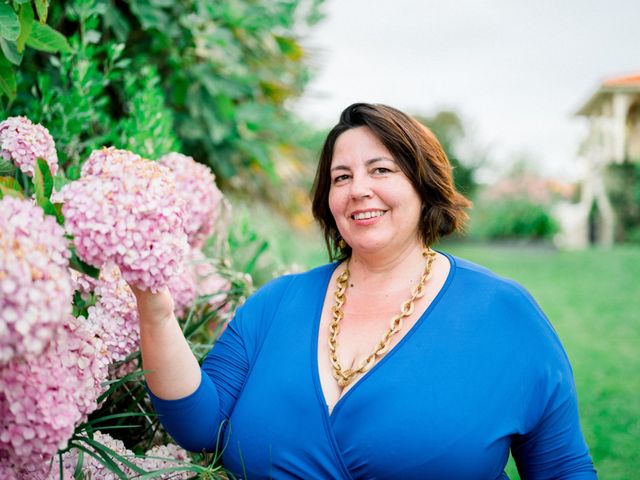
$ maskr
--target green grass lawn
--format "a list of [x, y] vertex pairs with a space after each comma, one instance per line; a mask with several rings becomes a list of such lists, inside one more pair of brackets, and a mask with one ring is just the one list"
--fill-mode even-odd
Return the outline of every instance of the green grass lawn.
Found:
[[[611, 250], [592, 250], [577, 252], [560, 252], [546, 248], [457, 245], [444, 245], [441, 249], [484, 265], [500, 274], [517, 280], [529, 290], [544, 310], [556, 329], [571, 360], [578, 390], [582, 427], [600, 477], [612, 480], [638, 478], [640, 467], [639, 449], [640, 429], [640, 247], [617, 247]], [[507, 472], [512, 479], [519, 478], [512, 461]]]

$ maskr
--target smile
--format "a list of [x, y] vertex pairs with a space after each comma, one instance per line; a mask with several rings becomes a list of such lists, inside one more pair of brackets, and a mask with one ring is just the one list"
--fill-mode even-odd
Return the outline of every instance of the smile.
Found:
[[361, 220], [366, 219], [383, 216], [386, 212], [387, 211], [379, 210], [378, 211], [374, 211], [362, 212], [352, 215], [351, 218], [355, 220]]

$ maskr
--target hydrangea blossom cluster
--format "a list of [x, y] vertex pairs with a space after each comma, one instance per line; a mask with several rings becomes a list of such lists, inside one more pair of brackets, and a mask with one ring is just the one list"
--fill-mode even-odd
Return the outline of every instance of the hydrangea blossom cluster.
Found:
[[139, 344], [139, 321], [135, 296], [126, 282], [123, 278], [119, 269], [114, 263], [106, 263], [100, 271], [100, 277], [95, 286], [94, 292], [98, 297], [96, 304], [88, 309], [88, 322], [93, 332], [102, 340], [110, 362], [120, 362], [137, 349]]
[[0, 367], [16, 357], [34, 357], [42, 352], [71, 313], [72, 288], [68, 268], [69, 251], [63, 230], [51, 216], [46, 216], [42, 210], [31, 201], [7, 197], [0, 200]]
[[[166, 444], [153, 447], [145, 453], [145, 457], [138, 460], [136, 465], [149, 472], [178, 466], [182, 462], [186, 462], [190, 461], [188, 453], [183, 449], [174, 444]], [[183, 471], [185, 472], [169, 472], [162, 474], [159, 478], [175, 480], [184, 480], [193, 477], [193, 472]]]
[[168, 286], [175, 303], [175, 311], [177, 316], [184, 316], [198, 296], [208, 296], [207, 303], [215, 309], [221, 309], [221, 315], [228, 311], [227, 299], [231, 286], [230, 281], [221, 275], [210, 259], [198, 248], [191, 248], [186, 258], [183, 273], [173, 278]]
[[171, 171], [160, 164], [143, 159], [133, 153], [111, 147], [93, 152], [83, 166], [80, 179], [64, 186], [60, 192], [67, 229], [73, 236], [78, 255], [84, 261], [99, 268], [109, 261], [116, 262], [126, 281], [143, 289], [155, 292], [167, 284], [171, 277], [180, 273], [183, 258], [187, 251], [188, 245], [182, 219], [182, 200], [176, 189]]
[[208, 303], [214, 309], [222, 308], [221, 315], [230, 308], [227, 302], [227, 298], [231, 289], [231, 283], [228, 279], [221, 275], [218, 269], [206, 255], [200, 249], [192, 249], [190, 256], [191, 264], [196, 280], [196, 292], [198, 296], [209, 296]]
[[[163, 445], [154, 447], [145, 453], [145, 457], [158, 457], [150, 458], [135, 457], [134, 453], [125, 446], [123, 442], [97, 430], [93, 435], [93, 439], [122, 456], [147, 472], [179, 466], [181, 462], [188, 462], [190, 459], [187, 452], [174, 444]], [[115, 480], [115, 475], [92, 456], [84, 455], [82, 470], [84, 477], [94, 480]], [[77, 450], [74, 449], [63, 456], [63, 480], [74, 480], [74, 473], [77, 462]], [[51, 467], [43, 465], [40, 478], [48, 480], [59, 480], [59, 463], [56, 458]], [[193, 472], [168, 472], [155, 477], [159, 479], [185, 480], [193, 476]], [[129, 477], [135, 477], [136, 473], [126, 466], [115, 460], [118, 467]]]
[[0, 156], [8, 161], [12, 161], [21, 171], [30, 176], [34, 175], [37, 158], [41, 158], [46, 161], [52, 174], [56, 174], [58, 167], [58, 158], [53, 139], [46, 128], [38, 124], [34, 124], [26, 117], [20, 116], [16, 117], [10, 117], [0, 123]]
[[[85, 478], [93, 480], [114, 480], [117, 478], [114, 473], [92, 456], [85, 454], [83, 459], [82, 472]], [[98, 431], [93, 434], [93, 440], [101, 444], [136, 464], [135, 454], [131, 450], [127, 449], [122, 441], [114, 438], [107, 434]], [[77, 450], [74, 449], [63, 456], [63, 480], [74, 480], [74, 472], [78, 461]], [[56, 457], [51, 468], [45, 468], [48, 475], [41, 477], [45, 480], [60, 480], [60, 468], [59, 461]], [[134, 477], [135, 473], [131, 469], [114, 459], [114, 461], [117, 465], [128, 478]]]
[[192, 266], [187, 259], [184, 267], [182, 273], [172, 278], [168, 285], [169, 290], [174, 301], [174, 310], [177, 316], [180, 317], [186, 315], [195, 300], [197, 296], [197, 289], [196, 280]]
[[70, 316], [66, 325], [60, 329], [56, 338], [42, 354], [30, 360], [15, 359], [0, 369], [0, 457], [5, 465], [10, 464], [28, 466], [25, 462], [32, 463], [34, 459], [50, 460], [58, 449], [65, 447], [77, 424], [84, 420], [88, 414], [96, 409], [98, 396], [102, 393], [102, 382], [106, 381], [108, 360], [102, 342], [85, 326], [83, 321]]
[[103, 341], [110, 362], [120, 362], [137, 349], [140, 342], [140, 330], [138, 320], [138, 312], [135, 296], [123, 278], [118, 267], [112, 263], [106, 263], [100, 271], [100, 277], [93, 292], [98, 296], [98, 301], [88, 309], [88, 322], [94, 332]]
[[195, 161], [192, 157], [173, 152], [161, 157], [159, 161], [173, 171], [176, 184], [181, 195], [184, 200], [184, 227], [188, 237], [189, 245], [199, 248], [213, 232], [222, 204], [223, 197], [215, 182], [215, 177], [208, 167]]

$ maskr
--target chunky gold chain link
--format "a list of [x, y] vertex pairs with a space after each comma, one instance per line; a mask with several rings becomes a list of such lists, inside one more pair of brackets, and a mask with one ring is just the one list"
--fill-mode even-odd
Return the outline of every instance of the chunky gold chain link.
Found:
[[411, 297], [400, 305], [400, 313], [392, 317], [389, 328], [371, 354], [361, 362], [358, 368], [344, 370], [338, 358], [338, 344], [337, 340], [340, 329], [340, 323], [344, 316], [342, 309], [346, 301], [346, 296], [350, 275], [348, 259], [344, 272], [335, 280], [337, 286], [334, 296], [334, 304], [332, 308], [333, 319], [329, 326], [329, 356], [333, 369], [333, 375], [340, 387], [344, 387], [350, 384], [356, 376], [368, 372], [373, 366], [377, 358], [383, 355], [389, 350], [392, 337], [402, 330], [403, 320], [407, 317], [411, 316], [414, 310], [414, 301], [423, 296], [426, 283], [431, 276], [432, 265], [437, 255], [434, 251], [427, 247], [423, 251], [423, 256], [427, 259], [425, 267], [418, 284], [411, 292]]

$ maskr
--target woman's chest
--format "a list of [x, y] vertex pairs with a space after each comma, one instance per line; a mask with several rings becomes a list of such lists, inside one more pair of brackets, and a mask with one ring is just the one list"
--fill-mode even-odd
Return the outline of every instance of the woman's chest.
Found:
[[411, 315], [400, 315], [400, 301], [396, 308], [388, 302], [372, 301], [367, 303], [365, 299], [352, 298], [350, 304], [336, 314], [335, 303], [330, 299], [325, 300], [318, 331], [317, 354], [317, 367], [319, 379], [325, 402], [331, 412], [338, 401], [372, 368], [400, 343], [404, 337], [414, 326], [426, 308], [420, 301]]

